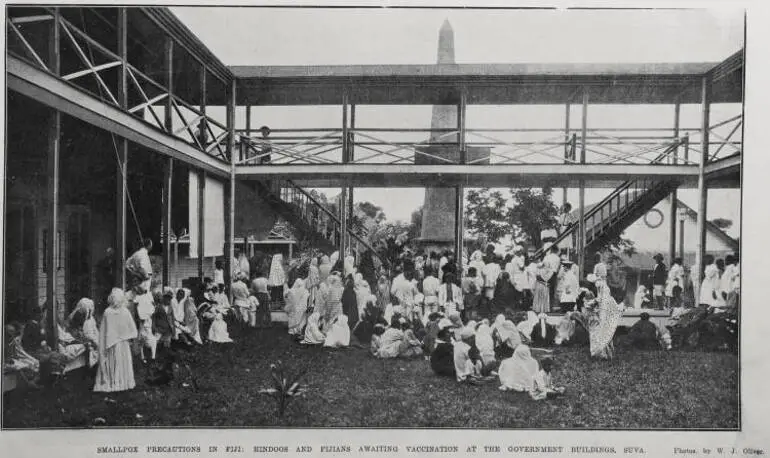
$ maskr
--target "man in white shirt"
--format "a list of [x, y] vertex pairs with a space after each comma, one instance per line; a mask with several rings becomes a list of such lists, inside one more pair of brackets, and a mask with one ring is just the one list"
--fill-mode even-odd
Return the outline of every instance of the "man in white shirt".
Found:
[[424, 314], [426, 316], [431, 313], [438, 311], [438, 293], [440, 282], [438, 278], [434, 276], [434, 273], [428, 266], [425, 270], [425, 277], [422, 282], [422, 289], [424, 297], [424, 303], [425, 307]]
[[494, 255], [495, 254], [489, 254], [486, 260], [486, 263], [482, 271], [484, 279], [484, 297], [486, 300], [488, 310], [491, 309], [491, 303], [494, 298], [494, 293], [497, 280], [501, 272], [501, 268]]
[[559, 255], [559, 250], [558, 246], [547, 243], [545, 246], [548, 252], [544, 259], [544, 264], [553, 274], [548, 281], [549, 295], [551, 307], [554, 308], [559, 302], [557, 295], [556, 297], [557, 275], [561, 268], [561, 259]]

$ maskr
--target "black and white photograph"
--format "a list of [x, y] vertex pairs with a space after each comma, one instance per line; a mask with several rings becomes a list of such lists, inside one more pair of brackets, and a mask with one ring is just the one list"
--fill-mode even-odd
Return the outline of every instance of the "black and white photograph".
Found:
[[[747, 429], [742, 411], [753, 401], [742, 388], [747, 369], [744, 307], [763, 308], [761, 294], [743, 300], [741, 276], [747, 213], [767, 213], [761, 192], [749, 200], [742, 187], [745, 125], [761, 130], [763, 121], [746, 109], [747, 47], [751, 11], [739, 2], [641, 8], [351, 3], [276, 4], [6, 4], [2, 268], [3, 369], [2, 430], [98, 431], [214, 429], [326, 429], [340, 446], [320, 452], [357, 454], [361, 427], [398, 441], [399, 429], [434, 429], [442, 445], [475, 431], [552, 431], [550, 443], [576, 453], [603, 452], [557, 441], [559, 431], [686, 431], [739, 432]], [[125, 453], [108, 441], [85, 449], [86, 455]], [[303, 439], [298, 431], [275, 442], [294, 454]], [[665, 454], [700, 454], [699, 442], [683, 442], [680, 451], [664, 447]], [[213, 452], [202, 434], [192, 455]], [[767, 253], [756, 236], [745, 251]], [[239, 442], [249, 454], [274, 451]], [[135, 442], [141, 453], [152, 451], [151, 443]], [[766, 453], [741, 446], [737, 454]], [[763, 156], [761, 141], [748, 155]]]

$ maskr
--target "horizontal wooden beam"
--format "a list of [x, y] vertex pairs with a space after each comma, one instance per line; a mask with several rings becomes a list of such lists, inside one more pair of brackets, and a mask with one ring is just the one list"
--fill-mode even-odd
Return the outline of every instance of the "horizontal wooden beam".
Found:
[[113, 106], [103, 102], [73, 85], [34, 67], [12, 56], [8, 56], [6, 61], [7, 83], [10, 89], [76, 118], [80, 119], [149, 149], [168, 156], [194, 167], [223, 178], [229, 177], [229, 165], [224, 162], [197, 149], [180, 139], [171, 136], [135, 117]]
[[710, 189], [719, 188], [740, 188], [742, 155], [740, 154], [734, 154], [734, 155], [708, 163], [705, 167], [704, 172], [705, 178]]
[[269, 179], [277, 177], [293, 180], [300, 187], [341, 187], [345, 186], [366, 187], [448, 187], [462, 185], [469, 187], [577, 187], [581, 179], [588, 187], [601, 188], [612, 188], [629, 179], [648, 178], [663, 180], [675, 180], [685, 187], [693, 186], [697, 183], [698, 167], [693, 165], [612, 165], [590, 164], [504, 164], [482, 165], [422, 165], [406, 164], [400, 165], [378, 164], [326, 164], [320, 165], [255, 165], [239, 166], [236, 172], [238, 179]]

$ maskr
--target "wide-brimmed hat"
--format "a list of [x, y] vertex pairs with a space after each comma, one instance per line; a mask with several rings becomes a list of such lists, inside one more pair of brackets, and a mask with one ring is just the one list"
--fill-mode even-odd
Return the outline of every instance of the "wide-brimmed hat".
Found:
[[659, 253], [654, 256], [653, 257], [654, 260], [663, 260], [664, 258], [662, 254]]
[[561, 258], [561, 264], [573, 264], [573, 263], [569, 258], [567, 255], [562, 255]]

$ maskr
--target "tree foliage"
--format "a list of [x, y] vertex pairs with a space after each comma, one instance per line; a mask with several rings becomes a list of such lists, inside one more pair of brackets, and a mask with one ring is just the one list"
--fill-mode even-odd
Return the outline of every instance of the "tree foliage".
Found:
[[506, 235], [511, 232], [511, 221], [508, 215], [509, 210], [507, 206], [507, 200], [500, 191], [492, 191], [488, 188], [479, 189], [472, 189], [467, 192], [465, 200], [465, 226], [468, 231], [476, 237], [485, 237], [491, 242], [497, 242]]
[[712, 225], [713, 224], [720, 229], [723, 230], [729, 229], [733, 225], [733, 221], [729, 219], [721, 218], [718, 218], [711, 220]]
[[513, 236], [516, 240], [523, 241], [533, 246], [541, 246], [540, 234], [543, 229], [556, 228], [557, 222], [558, 208], [552, 199], [553, 189], [546, 187], [539, 191], [532, 189], [510, 189], [513, 204], [507, 214], [507, 218], [513, 229]]

